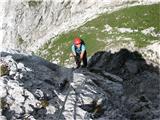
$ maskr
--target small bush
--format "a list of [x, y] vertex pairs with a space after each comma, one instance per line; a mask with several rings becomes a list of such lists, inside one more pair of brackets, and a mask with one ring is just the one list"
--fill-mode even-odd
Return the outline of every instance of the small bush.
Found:
[[39, 0], [40, 1], [31, 0], [29, 2], [28, 0], [29, 7], [35, 7], [41, 4], [43, 2]]
[[22, 43], [23, 45], [24, 41], [21, 36], [22, 35], [18, 35], [17, 42], [20, 46]]
[[7, 106], [6, 100], [4, 98], [0, 98], [0, 109], [2, 109], [2, 110], [6, 108]]
[[42, 100], [40, 101], [43, 108], [46, 108], [49, 104], [50, 103], [46, 100]]
[[4, 65], [5, 64], [0, 64], [0, 77], [6, 75], [10, 74], [9, 73], [9, 71], [8, 66]]

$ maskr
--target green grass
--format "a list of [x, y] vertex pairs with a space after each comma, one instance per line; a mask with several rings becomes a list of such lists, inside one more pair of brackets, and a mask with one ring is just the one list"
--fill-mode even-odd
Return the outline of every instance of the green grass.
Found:
[[[89, 56], [90, 55], [96, 51], [96, 50], [100, 49], [103, 44], [101, 43], [100, 43], [93, 38], [95, 38], [95, 34], [83, 34], [81, 37], [80, 34], [77, 34], [81, 31], [75, 31], [77, 30], [73, 31], [72, 31], [68, 34], [64, 34], [60, 35], [57, 39], [54, 40], [54, 42], [51, 42], [52, 40], [48, 43], [47, 43], [43, 46], [44, 47], [40, 49], [38, 54], [43, 57], [50, 61], [52, 61], [56, 59], [57, 58], [61, 59], [60, 60], [60, 63], [63, 64], [65, 63], [65, 59], [66, 61], [69, 57], [70, 52], [71, 54], [71, 46], [74, 38], [78, 36], [82, 38], [85, 42], [86, 46], [87, 44], [86, 48], [88, 52]], [[40, 53], [42, 52], [40, 51], [44, 51], [47, 50], [47, 54]], [[62, 54], [55, 54], [59, 52], [61, 51], [64, 53]], [[90, 48], [89, 50], [87, 49]], [[50, 46], [52, 47], [49, 47]]]
[[[160, 32], [160, 22], [159, 24], [160, 19], [159, 18], [160, 14], [159, 10], [160, 8], [160, 4], [153, 4], [155, 5], [150, 5], [136, 6], [128, 8], [113, 12], [109, 14], [108, 13], [102, 14], [97, 18], [88, 22], [82, 26], [76, 29], [60, 35], [55, 39], [54, 38], [52, 39], [41, 48], [38, 50], [37, 54], [46, 59], [50, 61], [55, 61], [53, 60], [59, 59], [61, 64], [63, 65], [69, 57], [70, 51], [71, 53], [71, 48], [72, 42], [75, 37], [80, 37], [85, 41], [87, 48], [88, 56], [92, 55], [96, 52], [100, 50], [103, 50], [105, 46], [106, 46], [111, 42], [108, 40], [112, 40], [112, 44], [118, 44], [122, 42], [126, 42], [123, 40], [126, 38], [130, 38], [135, 44], [135, 46], [140, 47], [144, 47], [154, 41], [159, 39], [160, 38], [149, 35], [145, 35], [140, 31], [150, 27], [154, 27], [155, 29], [154, 33], [156, 33]], [[124, 32], [126, 33], [121, 33], [116, 29], [118, 28], [130, 28], [134, 30], [139, 30], [136, 32], [130, 33]], [[104, 29], [106, 24], [107, 24], [113, 28], [110, 32], [103, 32]], [[60, 52], [63, 52], [60, 54], [56, 54]], [[130, 41], [126, 41], [127, 43]]]
[[93, 24], [97, 27], [99, 28], [103, 28], [103, 25], [107, 23], [108, 24], [113, 27], [124, 27], [129, 28], [142, 30], [147, 28], [150, 27], [155, 27], [156, 31], [160, 31], [160, 12], [160, 4], [156, 4], [152, 5], [136, 6], [130, 8], [126, 8], [119, 11], [116, 11], [110, 14], [103, 14], [98, 18], [94, 20], [93, 21], [86, 24], [87, 25], [89, 26]]
[[[151, 27], [153, 27], [157, 30], [155, 31], [160, 31], [160, 18], [159, 20], [160, 14], [160, 4], [157, 4], [153, 5], [149, 5], [139, 6], [135, 6], [131, 8], [127, 8], [119, 11], [117, 11], [111, 14], [105, 15], [107, 19], [106, 18], [107, 23], [113, 27], [125, 27], [135, 29], [142, 30]], [[103, 15], [102, 17], [104, 17]]]

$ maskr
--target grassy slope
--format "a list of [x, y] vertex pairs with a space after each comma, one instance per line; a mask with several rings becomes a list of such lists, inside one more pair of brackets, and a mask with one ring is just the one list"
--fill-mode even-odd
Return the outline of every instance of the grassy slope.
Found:
[[[150, 43], [151, 42], [159, 39], [158, 37], [154, 37], [150, 35], [145, 35], [141, 33], [141, 31], [150, 27], [154, 27], [155, 29], [154, 33], [158, 33], [160, 30], [159, 18], [160, 14], [159, 10], [160, 8], [160, 4], [154, 4], [156, 5], [135, 6], [130, 8], [126, 8], [109, 14], [106, 13], [101, 15], [97, 18], [93, 20], [88, 22], [82, 26], [76, 29], [58, 36], [55, 40], [52, 39], [46, 44], [41, 48], [39, 49], [38, 54], [39, 55], [44, 58], [51, 61], [56, 59], [60, 59], [60, 63], [63, 64], [68, 58], [70, 51], [71, 53], [70, 46], [72, 45], [72, 41], [75, 37], [79, 36], [80, 37], [86, 42], [88, 54], [89, 56], [96, 52], [96, 51], [101, 50], [110, 43], [109, 40], [111, 40], [112, 44], [118, 44], [118, 42], [128, 42], [123, 38], [130, 38], [130, 40], [134, 41], [136, 46], [139, 47], [143, 47]], [[127, 33], [121, 33], [116, 29], [118, 28], [130, 28], [134, 30], [138, 30], [137, 32]], [[107, 24], [112, 27], [112, 30], [108, 32], [104, 32], [105, 26]]]

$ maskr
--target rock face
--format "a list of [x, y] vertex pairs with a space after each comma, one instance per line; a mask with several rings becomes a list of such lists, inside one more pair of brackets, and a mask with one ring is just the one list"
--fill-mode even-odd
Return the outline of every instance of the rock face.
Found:
[[[0, 23], [2, 23], [0, 27], [0, 32], [1, 36], [0, 43], [2, 43], [4, 48], [5, 47], [7, 48], [26, 49], [31, 51], [35, 50], [42, 45], [51, 38], [55, 37], [61, 33], [65, 31], [67, 31], [79, 26], [89, 20], [96, 16], [97, 14], [105, 12], [110, 10], [117, 6], [121, 6], [127, 3], [128, 4], [133, 1], [127, 0], [56, 0], [37, 0], [39, 1], [33, 0], [1, 0], [1, 12], [0, 10], [1, 16]], [[134, 0], [135, 3], [140, 4], [145, 4], [159, 2], [159, 0]]]
[[94, 119], [99, 120], [108, 120], [112, 119], [121, 120], [129, 120], [134, 119], [139, 120], [143, 119], [148, 120], [160, 118], [160, 105], [159, 103], [160, 99], [159, 86], [160, 82], [159, 77], [159, 64], [155, 67], [146, 63], [145, 59], [137, 52], [131, 52], [125, 49], [123, 49], [118, 52], [112, 53], [102, 51], [97, 53], [90, 59], [88, 67], [75, 70], [74, 71], [70, 68], [64, 68], [35, 56], [23, 53], [19, 53], [19, 51], [6, 51], [0, 52], [1, 56], [1, 64], [6, 65], [8, 69], [8, 74], [3, 74], [0, 78], [0, 119], [4, 120], [8, 119], [15, 120], [13, 119], [50, 120], [90, 120]]
[[[111, 77], [103, 73], [107, 72], [113, 74], [116, 76], [120, 77], [123, 81], [123, 90], [124, 90], [122, 95], [117, 102], [117, 106], [121, 109], [121, 113], [123, 111], [124, 114], [122, 116], [125, 114], [126, 119], [146, 119], [144, 120], [156, 119], [160, 118], [159, 113], [160, 108], [159, 103], [160, 98], [160, 94], [159, 90], [160, 90], [159, 84], [160, 86], [159, 71], [159, 66], [158, 64], [155, 68], [152, 64], [148, 65], [147, 63], [140, 53], [136, 52], [131, 52], [126, 49], [121, 49], [120, 51], [115, 53], [105, 52], [99, 52], [97, 53], [91, 58], [89, 66], [88, 66], [90, 70], [91, 71], [95, 73], [103, 75], [105, 77], [109, 78]], [[155, 111], [151, 113], [150, 112], [150, 111]]]
[[[9, 53], [1, 52], [1, 61], [5, 62], [7, 65], [9, 69], [9, 75], [3, 76], [0, 79], [0, 88], [3, 94], [2, 93], [0, 97], [1, 99], [1, 115], [5, 115], [7, 119], [35, 119], [40, 118], [45, 114], [50, 114], [54, 113], [57, 109], [55, 105], [59, 105], [55, 102], [59, 102], [54, 98], [57, 98], [55, 93], [54, 91], [58, 87], [59, 83], [65, 80], [69, 80], [72, 74], [69, 72], [72, 70], [63, 69], [60, 67], [56, 65], [43, 60], [41, 58], [35, 57], [30, 55], [20, 54], [17, 52]], [[49, 119], [51, 115], [48, 115], [48, 117], [43, 119]]]

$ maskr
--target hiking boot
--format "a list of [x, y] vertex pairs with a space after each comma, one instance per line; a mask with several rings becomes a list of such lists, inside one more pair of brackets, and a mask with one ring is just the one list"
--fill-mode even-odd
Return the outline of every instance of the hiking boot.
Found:
[[82, 65], [81, 68], [86, 68], [88, 66]]

